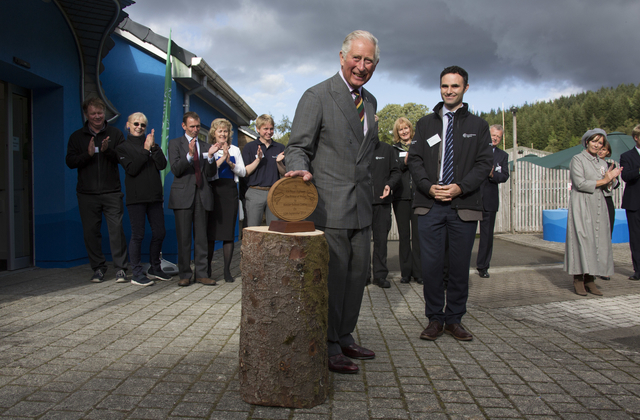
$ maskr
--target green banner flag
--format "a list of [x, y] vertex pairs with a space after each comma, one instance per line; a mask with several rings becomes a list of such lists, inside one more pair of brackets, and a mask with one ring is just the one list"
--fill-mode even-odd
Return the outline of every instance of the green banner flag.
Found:
[[[168, 141], [170, 120], [172, 85], [171, 54], [171, 29], [170, 31], [167, 49], [166, 67], [165, 76], [164, 98], [163, 107], [163, 119], [161, 137], [161, 147], [168, 161], [168, 155], [167, 151], [168, 147]], [[170, 162], [167, 162], [167, 165], [165, 169], [161, 171], [161, 180], [164, 188], [164, 181], [167, 174], [170, 170]]]

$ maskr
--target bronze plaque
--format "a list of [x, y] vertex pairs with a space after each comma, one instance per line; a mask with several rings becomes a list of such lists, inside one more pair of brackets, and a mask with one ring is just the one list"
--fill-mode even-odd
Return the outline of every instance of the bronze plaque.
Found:
[[288, 221], [300, 221], [305, 219], [311, 215], [317, 206], [318, 200], [318, 195], [315, 186], [310, 182], [303, 181], [302, 177], [286, 177], [277, 181], [269, 190], [267, 203], [272, 213], [281, 220]]

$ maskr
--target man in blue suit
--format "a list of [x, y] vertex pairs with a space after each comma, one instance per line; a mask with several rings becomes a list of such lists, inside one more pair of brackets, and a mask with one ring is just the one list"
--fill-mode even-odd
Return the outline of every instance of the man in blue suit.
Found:
[[480, 277], [485, 278], [490, 278], [488, 271], [492, 255], [493, 243], [493, 238], [496, 216], [499, 206], [499, 189], [498, 184], [506, 182], [509, 178], [508, 159], [508, 154], [504, 151], [498, 148], [503, 136], [504, 128], [498, 124], [490, 126], [491, 144], [493, 152], [493, 166], [489, 175], [482, 184], [483, 218], [480, 222], [480, 238], [476, 266]]
[[640, 280], [640, 125], [638, 125], [632, 130], [632, 135], [636, 144], [634, 148], [620, 155], [620, 165], [622, 169], [621, 177], [626, 182], [622, 200], [622, 208], [625, 208], [629, 232], [629, 241], [632, 258], [634, 274], [628, 278], [631, 280]]

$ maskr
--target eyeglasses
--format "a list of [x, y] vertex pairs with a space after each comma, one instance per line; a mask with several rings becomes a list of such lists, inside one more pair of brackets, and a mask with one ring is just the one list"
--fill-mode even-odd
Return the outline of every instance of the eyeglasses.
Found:
[[145, 123], [133, 122], [133, 125], [136, 127], [141, 126], [142, 128], [146, 128], [147, 125]]

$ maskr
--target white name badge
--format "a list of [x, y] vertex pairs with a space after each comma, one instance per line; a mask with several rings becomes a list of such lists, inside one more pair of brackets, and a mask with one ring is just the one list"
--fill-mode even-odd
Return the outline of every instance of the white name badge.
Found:
[[95, 153], [99, 153], [100, 149], [99, 147], [95, 147]]
[[427, 142], [428, 143], [430, 147], [432, 147], [437, 144], [441, 142], [441, 139], [439, 135], [437, 134], [435, 134], [435, 135], [428, 139]]
[[405, 151], [403, 151], [399, 153], [399, 157], [402, 158], [404, 158], [407, 154], [407, 152]]

